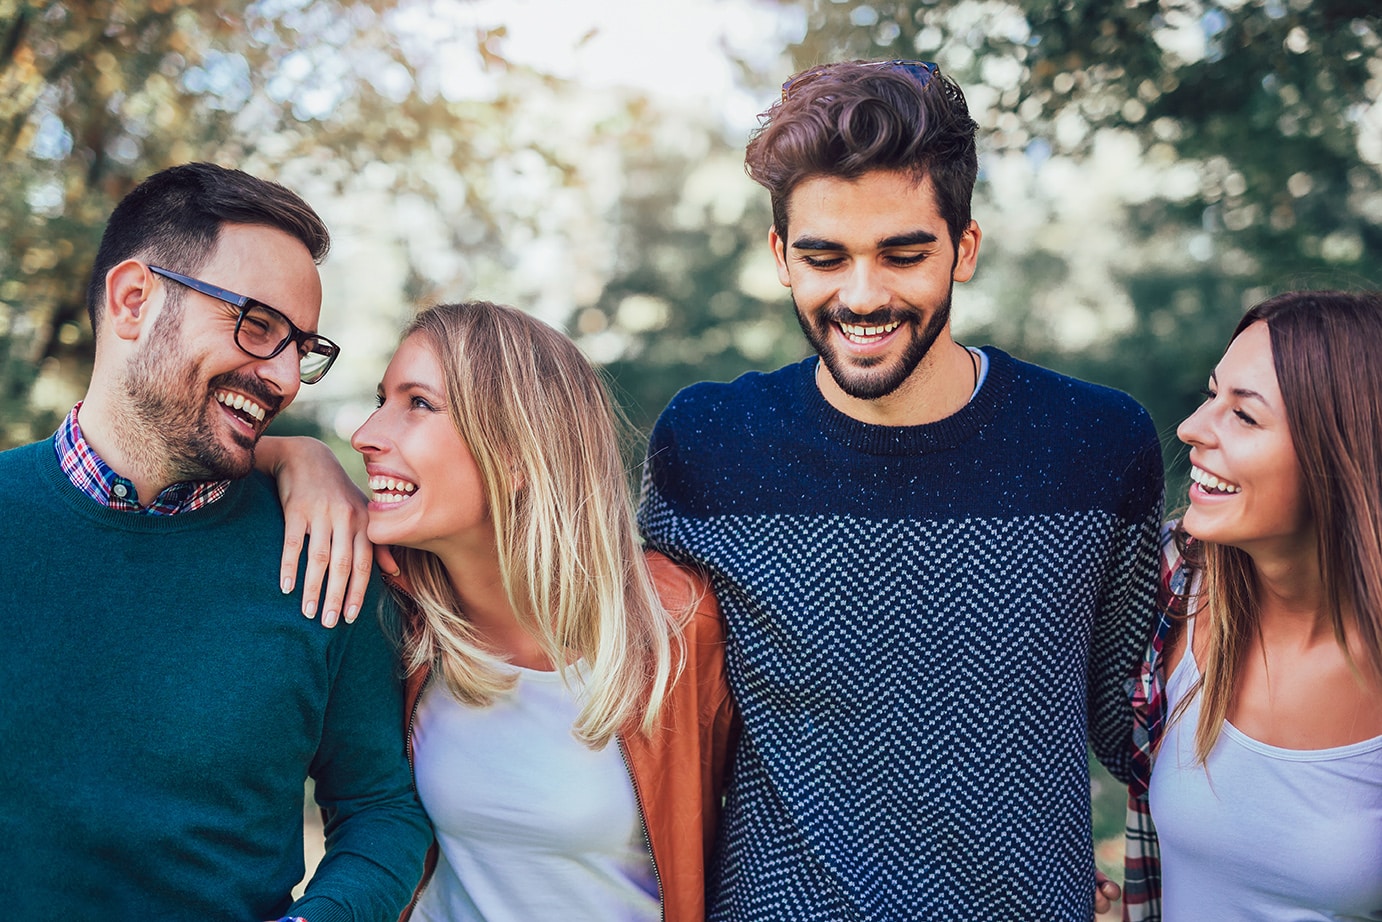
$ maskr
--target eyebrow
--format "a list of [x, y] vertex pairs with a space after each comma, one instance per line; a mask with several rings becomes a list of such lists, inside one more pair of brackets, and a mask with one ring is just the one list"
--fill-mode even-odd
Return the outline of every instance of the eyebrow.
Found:
[[414, 381], [406, 381], [398, 383], [397, 388], [400, 391], [419, 390], [435, 396], [442, 396], [443, 392], [436, 389], [430, 384]]
[[[1272, 409], [1272, 405], [1263, 394], [1252, 389], [1239, 387], [1230, 389], [1231, 394], [1240, 399], [1254, 399], [1262, 403]], [[1211, 372], [1210, 378], [1212, 383], [1218, 384], [1217, 372]]]
[[[913, 231], [884, 238], [878, 241], [876, 245], [878, 249], [885, 249], [933, 244], [939, 239], [936, 234], [922, 230]], [[792, 242], [792, 249], [820, 251], [842, 251], [846, 248], [841, 243], [823, 238], [803, 235]]]

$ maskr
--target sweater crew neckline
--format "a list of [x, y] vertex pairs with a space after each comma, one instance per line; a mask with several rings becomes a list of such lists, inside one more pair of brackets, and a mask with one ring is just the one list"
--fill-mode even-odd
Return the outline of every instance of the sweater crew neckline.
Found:
[[988, 371], [978, 391], [966, 405], [951, 415], [930, 423], [911, 426], [891, 426], [868, 423], [856, 419], [830, 405], [816, 384], [816, 372], [820, 357], [812, 356], [797, 364], [796, 385], [804, 417], [826, 437], [852, 449], [875, 455], [904, 455], [948, 450], [964, 443], [993, 418], [1011, 390], [1015, 376], [1015, 363], [1006, 353], [991, 346], [981, 349], [988, 360]]
[[56, 500], [77, 514], [106, 526], [127, 532], [162, 533], [200, 529], [231, 514], [241, 503], [247, 478], [231, 481], [224, 496], [206, 506], [181, 512], [176, 515], [150, 515], [107, 507], [88, 496], [76, 487], [61, 467], [50, 439], [24, 446], [30, 451], [38, 481], [48, 486], [56, 495]]

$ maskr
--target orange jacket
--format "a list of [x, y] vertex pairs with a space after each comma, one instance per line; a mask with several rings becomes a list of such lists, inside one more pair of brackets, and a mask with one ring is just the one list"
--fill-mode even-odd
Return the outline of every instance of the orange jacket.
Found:
[[[724, 628], [718, 605], [708, 582], [701, 575], [651, 550], [645, 555], [653, 582], [667, 610], [677, 612], [697, 601], [683, 625], [685, 668], [662, 707], [660, 727], [652, 736], [636, 733], [618, 737], [648, 834], [666, 922], [703, 922], [705, 915], [705, 870], [711, 858], [729, 764], [738, 732], [738, 721], [731, 702], [724, 669]], [[429, 671], [425, 668], [407, 678], [408, 757], [412, 760], [412, 725], [418, 701]], [[436, 862], [436, 846], [434, 842], [418, 894], [429, 878]]]

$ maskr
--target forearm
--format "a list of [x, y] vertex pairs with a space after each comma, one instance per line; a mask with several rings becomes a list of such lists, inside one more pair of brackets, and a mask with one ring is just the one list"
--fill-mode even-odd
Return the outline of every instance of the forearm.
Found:
[[367, 615], [346, 629], [350, 633], [339, 641], [340, 660], [336, 667], [319, 750], [312, 767], [316, 800], [325, 812], [326, 852], [294, 912], [314, 922], [334, 922], [331, 906], [348, 906], [353, 914], [339, 918], [395, 920], [421, 876], [424, 856], [432, 840], [432, 830], [413, 789], [411, 771], [406, 758], [403, 725], [403, 693], [395, 651], [382, 632], [376, 612], [377, 590], [368, 596]]

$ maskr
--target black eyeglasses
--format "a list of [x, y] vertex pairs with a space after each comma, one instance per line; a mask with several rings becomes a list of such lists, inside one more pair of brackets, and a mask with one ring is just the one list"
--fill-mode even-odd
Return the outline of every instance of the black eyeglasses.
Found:
[[305, 384], [314, 384], [323, 378], [339, 354], [340, 348], [328, 339], [315, 333], [302, 331], [280, 311], [253, 299], [210, 284], [157, 266], [148, 265], [151, 272], [240, 309], [234, 332], [235, 343], [243, 352], [257, 359], [272, 359], [291, 343], [295, 344], [299, 357], [300, 380]]
[[[864, 62], [855, 66], [899, 71], [915, 80], [922, 87], [929, 85], [932, 79], [940, 73], [939, 66], [931, 62], [900, 60]], [[839, 63], [832, 63], [810, 68], [788, 79], [782, 86], [782, 101], [786, 102], [791, 93], [815, 79], [840, 67]]]

